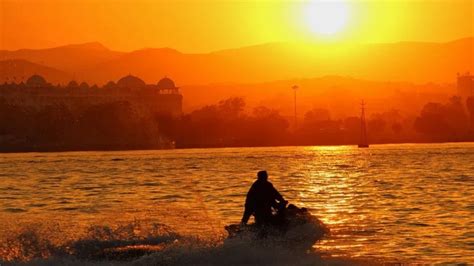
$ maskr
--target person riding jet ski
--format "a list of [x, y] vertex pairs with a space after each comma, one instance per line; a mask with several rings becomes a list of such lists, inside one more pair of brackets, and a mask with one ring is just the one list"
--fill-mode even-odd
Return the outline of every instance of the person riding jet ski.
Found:
[[265, 171], [259, 171], [257, 174], [257, 180], [252, 185], [246, 196], [245, 207], [244, 213], [241, 221], [241, 225], [246, 225], [251, 215], [255, 216], [255, 225], [260, 226], [274, 224], [280, 218], [272, 215], [272, 208], [277, 209], [285, 208], [286, 204], [288, 203], [274, 187], [272, 183], [268, 181], [268, 173]]
[[[305, 208], [299, 208], [293, 204], [289, 204], [268, 180], [268, 175], [266, 171], [260, 171], [257, 175], [257, 179], [252, 185], [246, 196], [245, 207], [244, 213], [240, 224], [229, 224], [224, 227], [228, 234], [228, 236], [223, 243], [231, 244], [240, 243], [241, 240], [261, 240], [270, 239], [272, 243], [276, 243], [287, 246], [307, 249], [312, 247], [314, 243], [329, 233], [329, 229], [323, 222], [313, 215]], [[252, 214], [255, 218], [255, 223], [247, 225], [249, 219]]]

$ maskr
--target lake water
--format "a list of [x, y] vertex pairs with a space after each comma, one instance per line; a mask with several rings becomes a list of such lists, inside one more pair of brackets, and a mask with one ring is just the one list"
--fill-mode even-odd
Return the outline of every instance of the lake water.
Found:
[[[376, 260], [429, 263], [450, 262], [474, 263], [474, 143], [456, 144], [427, 144], [373, 145], [368, 150], [348, 146], [202, 149], [149, 151], [35, 153], [0, 154], [0, 260], [31, 256], [31, 250], [41, 250], [45, 246], [73, 241], [91, 233], [91, 228], [106, 225], [116, 228], [133, 227], [131, 234], [140, 234], [150, 229], [150, 224], [159, 223], [179, 234], [219, 240], [225, 233], [224, 224], [239, 222], [242, 214], [245, 195], [258, 170], [265, 169], [269, 172], [270, 180], [286, 199], [297, 205], [306, 207], [330, 227], [332, 234], [314, 245], [315, 252], [334, 256], [367, 258]], [[14, 242], [22, 243], [23, 247], [14, 247]], [[122, 235], [131, 233], [123, 229]]]

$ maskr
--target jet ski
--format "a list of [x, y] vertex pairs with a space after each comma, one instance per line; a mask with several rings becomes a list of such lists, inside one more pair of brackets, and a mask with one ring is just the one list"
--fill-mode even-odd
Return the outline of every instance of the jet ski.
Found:
[[259, 242], [266, 242], [271, 241], [275, 243], [295, 247], [305, 246], [305, 248], [310, 248], [316, 242], [325, 236], [329, 234], [330, 230], [323, 222], [313, 215], [305, 208], [300, 208], [292, 204], [278, 209], [274, 214], [272, 222], [268, 225], [261, 226], [254, 224], [245, 225], [239, 224], [231, 224], [224, 227], [228, 233], [227, 242], [238, 240], [247, 240]]

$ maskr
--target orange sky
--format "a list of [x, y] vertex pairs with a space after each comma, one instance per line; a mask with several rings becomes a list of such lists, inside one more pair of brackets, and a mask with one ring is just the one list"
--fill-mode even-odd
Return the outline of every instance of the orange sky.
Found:
[[254, 1], [194, 0], [67, 0], [0, 0], [0, 49], [43, 48], [75, 43], [97, 41], [113, 49], [126, 51], [149, 47], [170, 47], [186, 52], [204, 52], [228, 48], [278, 41], [330, 41], [363, 42], [434, 41], [443, 42], [474, 35], [474, 0], [437, 0], [343, 1], [348, 7], [347, 25], [333, 37], [321, 36], [313, 32], [304, 16], [305, 10], [313, 1], [288, 1], [278, 0]]

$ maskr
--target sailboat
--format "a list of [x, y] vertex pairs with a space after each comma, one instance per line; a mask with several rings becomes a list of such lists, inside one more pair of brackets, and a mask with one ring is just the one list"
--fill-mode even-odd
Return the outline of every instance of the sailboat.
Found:
[[367, 138], [367, 133], [365, 115], [365, 105], [364, 101], [362, 101], [361, 106], [361, 119], [360, 117], [361, 125], [360, 138], [358, 146], [360, 148], [368, 148], [369, 146]]

